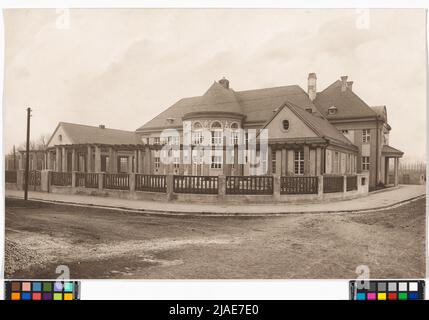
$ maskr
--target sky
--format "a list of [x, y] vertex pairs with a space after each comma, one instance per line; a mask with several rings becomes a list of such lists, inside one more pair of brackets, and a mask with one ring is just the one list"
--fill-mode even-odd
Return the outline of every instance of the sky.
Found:
[[51, 9], [8, 9], [3, 12], [5, 35], [4, 120], [4, 136], [5, 152], [25, 141], [26, 107], [32, 107], [31, 137], [35, 141], [42, 135], [50, 135], [60, 121], [94, 125], [104, 124], [106, 127], [133, 131], [183, 97], [202, 95], [214, 81], [226, 77], [235, 91], [298, 84], [306, 91], [308, 73], [316, 72], [319, 92], [345, 74], [354, 82], [353, 89], [369, 106], [386, 105], [391, 128], [390, 145], [402, 150], [410, 161], [426, 159], [426, 14], [424, 9], [373, 9], [369, 10], [341, 9], [129, 9], [72, 9], [67, 11]]

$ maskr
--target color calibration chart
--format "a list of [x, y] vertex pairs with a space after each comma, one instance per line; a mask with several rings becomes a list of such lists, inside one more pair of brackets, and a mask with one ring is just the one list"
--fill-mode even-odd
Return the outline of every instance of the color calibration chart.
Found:
[[57, 301], [64, 300], [80, 300], [80, 281], [5, 281], [5, 300], [46, 300], [50, 301], [57, 300]]
[[366, 281], [363, 280], [359, 281], [350, 281], [350, 299], [353, 300], [424, 300], [425, 281], [421, 280], [368, 280]]

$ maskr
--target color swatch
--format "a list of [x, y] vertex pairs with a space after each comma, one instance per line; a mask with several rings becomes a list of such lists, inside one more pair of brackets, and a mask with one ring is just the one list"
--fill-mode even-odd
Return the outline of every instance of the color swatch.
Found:
[[5, 281], [5, 300], [23, 300], [50, 301], [54, 300], [58, 301], [69, 300], [80, 300], [80, 281], [33, 281]]
[[377, 280], [357, 281], [350, 281], [350, 299], [353, 300], [405, 300], [424, 300], [424, 294], [425, 282], [422, 280]]

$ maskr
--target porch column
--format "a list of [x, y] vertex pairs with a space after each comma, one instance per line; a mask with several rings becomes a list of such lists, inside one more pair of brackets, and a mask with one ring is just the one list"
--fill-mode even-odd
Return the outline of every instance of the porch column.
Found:
[[151, 167], [151, 151], [149, 145], [145, 146], [144, 159], [144, 173], [147, 174], [152, 174]]
[[55, 171], [60, 172], [61, 170], [61, 149], [58, 147], [56, 147], [56, 160], [55, 167]]
[[62, 154], [61, 159], [62, 157], [62, 163], [61, 170], [62, 172], [66, 172], [67, 170], [67, 151], [65, 147], [62, 147]]
[[184, 168], [185, 170], [184, 166], [185, 166], [183, 162], [184, 162], [183, 148], [180, 148], [179, 151], [179, 175], [184, 175]]
[[267, 175], [272, 175], [273, 170], [272, 169], [272, 149], [271, 145], [268, 145], [268, 152], [267, 150], [268, 154], [267, 161], [268, 161], [267, 168]]
[[281, 166], [281, 176], [286, 176], [287, 174], [287, 151], [285, 147], [282, 147], [281, 152], [281, 160], [280, 158]]
[[117, 173], [119, 171], [118, 168], [118, 151], [115, 149], [113, 149], [112, 156], [112, 166], [113, 170], [112, 171], [113, 173]]
[[234, 173], [233, 171], [232, 175], [242, 175], [240, 174], [239, 173], [239, 163], [238, 158], [239, 160], [239, 153], [238, 146], [236, 143], [234, 146]]
[[394, 158], [394, 186], [398, 186], [398, 172], [399, 158]]
[[134, 168], [133, 173], [137, 173], [138, 172], [139, 162], [139, 150], [134, 150]]
[[47, 168], [45, 169], [52, 170], [51, 165], [51, 151], [47, 151], [46, 153], [47, 161]]
[[134, 156], [130, 155], [129, 154], [127, 163], [128, 165], [128, 173], [132, 173], [133, 171], [133, 157]]
[[321, 175], [322, 159], [322, 154], [321, 149], [322, 148], [318, 147], [316, 149], [316, 176], [320, 176]]
[[100, 146], [95, 146], [95, 157], [94, 172], [98, 172], [97, 173], [101, 172], [101, 153]]
[[304, 145], [304, 175], [310, 175], [310, 150], [309, 145]]
[[385, 157], [385, 162], [384, 179], [384, 183], [387, 184], [389, 183], [389, 157]]
[[87, 170], [85, 171], [89, 172], [92, 172], [92, 166], [91, 168], [92, 158], [92, 150], [91, 146], [88, 146], [87, 149], [87, 156], [86, 158], [87, 162], [87, 166], [86, 164]]
[[72, 162], [71, 167], [72, 172], [77, 171], [76, 164], [76, 151], [73, 147], [72, 151], [72, 155], [71, 162]]

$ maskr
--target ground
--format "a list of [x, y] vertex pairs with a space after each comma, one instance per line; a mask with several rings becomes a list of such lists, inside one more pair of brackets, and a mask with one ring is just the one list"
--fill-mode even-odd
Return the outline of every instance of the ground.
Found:
[[369, 268], [371, 278], [425, 278], [425, 197], [393, 209], [360, 213], [327, 213], [289, 214], [273, 217], [229, 217], [148, 215], [123, 211], [80, 207], [14, 199], [6, 199], [6, 262], [5, 269], [7, 278], [56, 278], [55, 268], [60, 264], [70, 267], [71, 278], [174, 279], [249, 279], [356, 278], [356, 267], [366, 264]]

